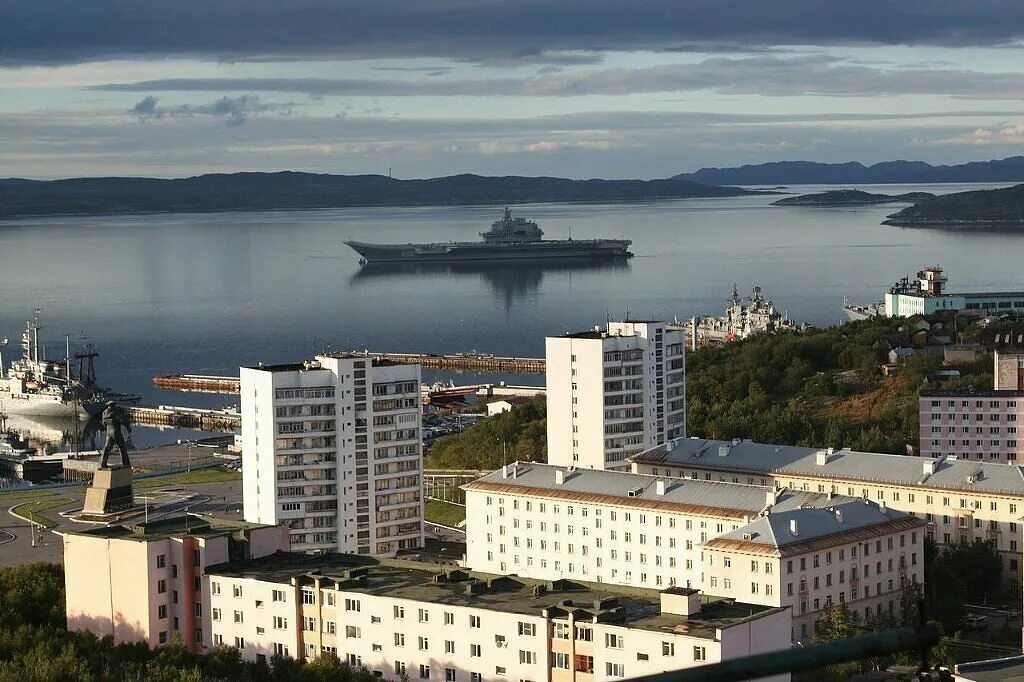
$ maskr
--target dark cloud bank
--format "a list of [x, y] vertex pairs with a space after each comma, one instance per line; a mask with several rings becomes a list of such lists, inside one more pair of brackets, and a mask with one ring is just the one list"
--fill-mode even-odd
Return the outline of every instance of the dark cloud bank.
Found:
[[67, 63], [110, 57], [167, 56], [196, 56], [232, 59], [271, 59], [331, 56], [350, 57], [434, 56], [487, 62], [495, 60], [559, 61], [558, 52], [654, 49], [710, 49], [797, 44], [895, 44], [961, 46], [1003, 45], [1024, 37], [1024, 4], [1018, 0], [973, 0], [967, 3], [932, 0], [859, 0], [851, 3], [826, 0], [671, 0], [640, 2], [636, 0], [380, 0], [370, 3], [359, 0], [177, 0], [167, 3], [114, 0], [4, 0], [0, 25], [0, 61], [8, 63]]

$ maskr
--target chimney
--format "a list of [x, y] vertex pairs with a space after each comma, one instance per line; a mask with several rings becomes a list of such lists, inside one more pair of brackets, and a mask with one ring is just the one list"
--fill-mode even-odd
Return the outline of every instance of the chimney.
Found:
[[795, 537], [799, 535], [798, 528], [798, 523], [797, 519], [790, 519], [790, 534]]
[[560, 468], [555, 470], [555, 485], [563, 485], [565, 481], [565, 471]]
[[663, 480], [657, 480], [655, 486], [656, 494], [660, 496], [664, 496], [666, 492], [666, 482]]
[[509, 476], [509, 466], [510, 465], [506, 464], [502, 466], [502, 478], [506, 480]]
[[512, 477], [514, 479], [518, 478], [518, 468], [519, 470], [518, 462], [514, 462], [509, 466], [511, 467]]
[[820, 450], [816, 452], [816, 466], [822, 466], [826, 465], [828, 461], [828, 457], [831, 452], [827, 451]]
[[835, 516], [837, 523], [842, 524], [843, 522], [843, 517], [842, 510], [840, 509], [836, 509], [835, 512]]
[[923, 460], [923, 473], [925, 476], [929, 476], [935, 473], [937, 469], [939, 463], [937, 459], [932, 459], [931, 458]]
[[728, 456], [729, 452], [730, 452], [731, 446], [727, 445], [720, 445], [718, 449], [718, 456], [723, 457]]
[[880, 512], [884, 515], [887, 511], [887, 507], [885, 501], [883, 500], [878, 503], [878, 507]]
[[769, 507], [773, 506], [777, 503], [778, 493], [778, 488], [773, 488], [768, 490], [766, 494], [766, 506]]
[[660, 593], [661, 613], [673, 615], [692, 616], [699, 614], [701, 610], [700, 593], [698, 589], [674, 587], [665, 590]]

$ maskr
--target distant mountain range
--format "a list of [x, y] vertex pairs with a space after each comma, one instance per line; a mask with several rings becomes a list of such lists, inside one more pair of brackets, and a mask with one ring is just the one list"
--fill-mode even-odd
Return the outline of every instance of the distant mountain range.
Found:
[[674, 179], [717, 185], [759, 185], [832, 184], [850, 185], [863, 184], [991, 182], [1024, 182], [1024, 156], [1014, 156], [1006, 159], [934, 166], [924, 162], [900, 161], [883, 162], [868, 166], [855, 162], [829, 164], [804, 161], [784, 161], [728, 168], [703, 168], [694, 173], [686, 173], [673, 176]]
[[632, 201], [677, 198], [738, 196], [752, 193], [740, 188], [705, 185], [682, 179], [645, 180], [575, 180], [551, 177], [488, 177], [468, 174], [421, 180], [399, 180], [379, 175], [350, 176], [289, 172], [212, 174], [180, 179], [133, 178], [129, 177], [83, 178], [48, 181], [0, 178], [0, 218], [49, 215], [112, 214], [332, 208], [362, 206], [507, 204], [548, 202]]
[[889, 216], [883, 223], [905, 227], [936, 227], [960, 229], [976, 229], [981, 228], [1018, 230], [1024, 227], [1024, 184], [1002, 189], [972, 191], [936, 196], [922, 200]]

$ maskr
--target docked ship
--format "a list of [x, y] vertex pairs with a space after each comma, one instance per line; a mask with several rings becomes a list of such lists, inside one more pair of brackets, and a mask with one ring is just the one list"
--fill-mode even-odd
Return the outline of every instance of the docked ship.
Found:
[[453, 242], [394, 244], [376, 244], [354, 241], [344, 242], [360, 254], [362, 263], [393, 262], [510, 261], [514, 260], [624, 258], [632, 255], [628, 250], [631, 240], [603, 239], [587, 239], [545, 240], [541, 229], [536, 222], [513, 216], [506, 206], [503, 216], [494, 222], [488, 231], [480, 233], [482, 242]]
[[[95, 378], [94, 358], [98, 355], [89, 344], [83, 352], [72, 354], [68, 340], [66, 357], [57, 361], [46, 358], [46, 346], [40, 340], [40, 327], [38, 316], [33, 320], [27, 322], [21, 338], [22, 356], [6, 367], [0, 354], [0, 410], [10, 414], [49, 417], [89, 417], [101, 411], [107, 400], [126, 401], [137, 400], [138, 397], [112, 393], [97, 386]], [[72, 360], [78, 362], [78, 374], [73, 373]], [[0, 348], [7, 343], [5, 339]]]
[[788, 313], [779, 311], [772, 302], [763, 295], [761, 287], [754, 285], [751, 296], [741, 297], [735, 285], [724, 315], [719, 317], [711, 317], [693, 318], [687, 326], [691, 349], [709, 345], [718, 345], [764, 333], [773, 333], [784, 330], [798, 330], [805, 327], [788, 317]]
[[885, 304], [883, 299], [867, 305], [853, 304], [844, 296], [843, 311], [848, 321], [857, 321], [885, 315]]

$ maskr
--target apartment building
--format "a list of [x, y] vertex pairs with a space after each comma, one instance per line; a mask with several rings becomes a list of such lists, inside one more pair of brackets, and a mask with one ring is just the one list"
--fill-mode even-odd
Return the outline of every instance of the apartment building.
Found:
[[994, 389], [998, 391], [1005, 390], [1019, 391], [1024, 390], [1024, 350], [995, 350], [994, 355]]
[[712, 538], [744, 526], [766, 510], [781, 511], [802, 507], [831, 506], [836, 500], [829, 495], [799, 491], [778, 491], [768, 486], [658, 478], [622, 472], [564, 468], [552, 465], [515, 463], [464, 486], [467, 509], [467, 565], [475, 570], [549, 580], [559, 578], [660, 589], [676, 586], [699, 588], [728, 597], [730, 593], [710, 591], [702, 579], [701, 546]]
[[607, 328], [546, 338], [547, 440], [552, 464], [598, 469], [629, 469], [627, 457], [668, 440], [685, 435], [685, 332], [663, 322], [643, 321], [608, 322]]
[[843, 604], [857, 614], [869, 619], [887, 614], [900, 615], [901, 599], [908, 584], [924, 582], [923, 553], [925, 524], [923, 520], [870, 501], [845, 498], [826, 508], [801, 508], [768, 513], [740, 528], [711, 539], [703, 545], [706, 591], [725, 594], [742, 601], [770, 606], [783, 606], [792, 609], [793, 640], [801, 640], [813, 633], [815, 622], [834, 604]]
[[266, 556], [288, 547], [286, 529], [187, 515], [128, 526], [108, 526], [80, 532], [63, 531], [67, 625], [69, 630], [89, 630], [99, 637], [112, 636], [115, 643], [143, 641], [152, 646], [168, 643], [177, 632], [188, 650], [202, 652], [210, 646], [210, 602], [204, 574], [209, 565]]
[[421, 483], [422, 461], [420, 373], [419, 365], [399, 365], [364, 356], [339, 354], [321, 356], [304, 363], [241, 368], [241, 381], [244, 514], [247, 521], [288, 527], [292, 550], [387, 555], [423, 544]]
[[866, 498], [925, 520], [925, 534], [941, 545], [982, 539], [991, 541], [1004, 559], [1004, 578], [1008, 587], [1018, 592], [1021, 585], [1021, 527], [1024, 510], [1024, 470], [1021, 466], [944, 458], [918, 457], [767, 444], [735, 440], [731, 442], [692, 438], [677, 440], [639, 454], [631, 460], [634, 472], [694, 480], [719, 481], [778, 486], [789, 489]]
[[247, 660], [280, 654], [304, 660], [330, 654], [388, 679], [412, 679], [451, 682], [486, 682], [512, 680], [528, 682], [598, 682], [679, 669], [789, 648], [790, 609], [699, 596], [695, 590], [619, 590], [603, 585], [562, 580], [540, 581], [428, 567], [422, 564], [344, 555], [309, 556], [284, 553], [262, 560], [231, 563], [209, 569], [213, 642], [236, 646]]

